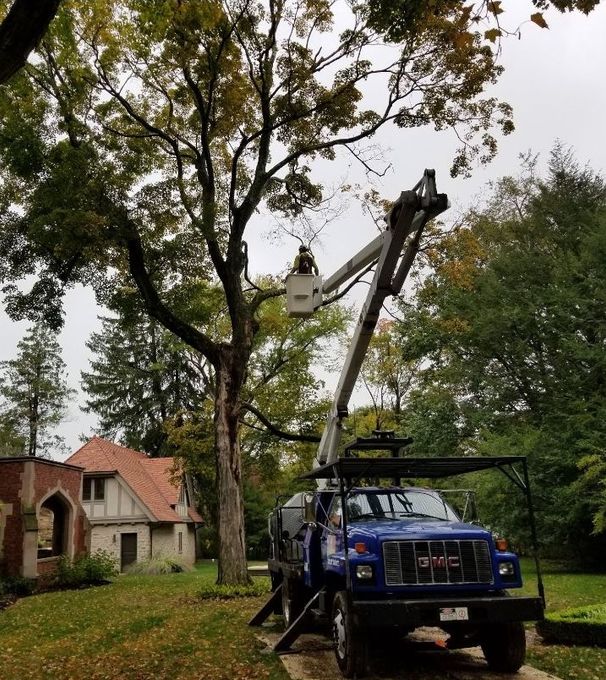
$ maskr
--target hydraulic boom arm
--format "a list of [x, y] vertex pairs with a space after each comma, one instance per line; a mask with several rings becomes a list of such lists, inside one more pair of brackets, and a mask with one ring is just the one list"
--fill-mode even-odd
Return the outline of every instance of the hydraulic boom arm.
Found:
[[343, 420], [348, 414], [348, 403], [380, 314], [381, 308], [386, 297], [400, 292], [416, 255], [423, 230], [427, 222], [448, 208], [447, 194], [437, 194], [434, 170], [425, 170], [423, 177], [412, 190], [403, 192], [385, 217], [387, 229], [324, 282], [323, 293], [329, 293], [374, 261], [378, 260], [373, 280], [361, 312], [341, 374], [316, 457], [316, 467], [336, 461]]

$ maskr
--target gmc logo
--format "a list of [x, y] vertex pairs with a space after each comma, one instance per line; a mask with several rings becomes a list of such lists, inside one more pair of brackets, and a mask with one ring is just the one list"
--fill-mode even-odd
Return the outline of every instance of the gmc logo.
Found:
[[447, 565], [449, 568], [460, 568], [460, 561], [459, 557], [453, 556], [447, 558], [444, 556], [437, 556], [429, 557], [423, 556], [417, 558], [418, 567], [423, 568], [429, 568], [429, 567], [445, 569]]

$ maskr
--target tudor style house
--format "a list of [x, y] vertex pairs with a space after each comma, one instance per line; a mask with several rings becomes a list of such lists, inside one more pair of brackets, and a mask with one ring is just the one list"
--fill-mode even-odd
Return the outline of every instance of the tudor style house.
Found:
[[131, 563], [148, 559], [154, 556], [176, 556], [188, 564], [195, 563], [196, 527], [203, 520], [191, 504], [191, 487], [184, 475], [180, 480], [173, 473], [174, 460], [170, 458], [151, 458], [145, 454], [119, 445], [99, 437], [94, 437], [67, 459], [66, 463], [84, 468], [81, 502], [91, 526], [90, 543], [91, 554], [101, 548], [114, 555], [119, 562], [121, 572]]

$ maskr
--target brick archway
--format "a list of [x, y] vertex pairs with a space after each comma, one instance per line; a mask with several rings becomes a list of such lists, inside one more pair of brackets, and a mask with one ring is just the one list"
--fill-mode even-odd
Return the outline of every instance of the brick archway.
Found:
[[38, 511], [38, 547], [37, 556], [39, 560], [49, 557], [57, 557], [64, 554], [71, 555], [70, 536], [69, 528], [72, 524], [73, 511], [68, 500], [58, 489], [40, 503]]

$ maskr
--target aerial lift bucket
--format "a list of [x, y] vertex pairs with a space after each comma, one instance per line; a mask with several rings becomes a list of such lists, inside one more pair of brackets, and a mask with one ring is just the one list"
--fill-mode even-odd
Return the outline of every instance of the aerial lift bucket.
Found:
[[311, 274], [293, 274], [288, 275], [286, 282], [287, 306], [288, 315], [292, 317], [304, 318], [308, 318], [312, 316], [315, 310], [322, 302], [322, 277]]

